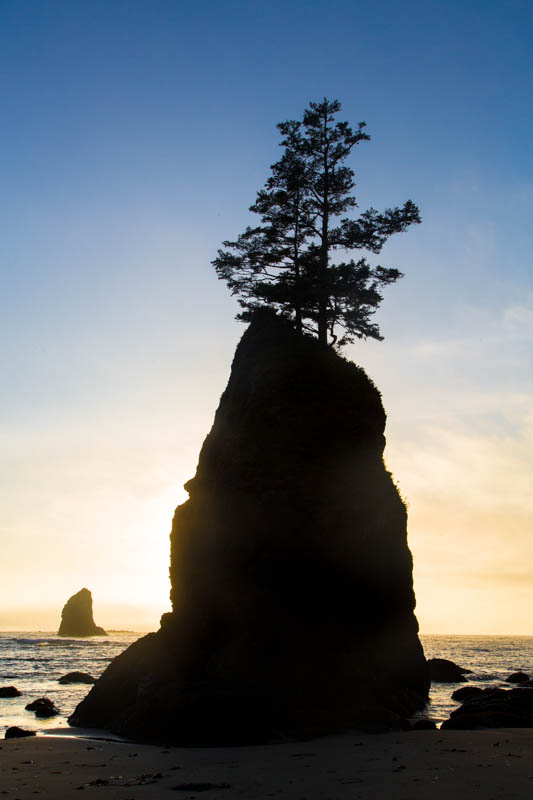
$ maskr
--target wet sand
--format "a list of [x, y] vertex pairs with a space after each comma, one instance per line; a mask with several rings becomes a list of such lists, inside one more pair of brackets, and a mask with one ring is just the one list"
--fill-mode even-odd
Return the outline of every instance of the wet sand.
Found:
[[502, 800], [531, 797], [533, 793], [533, 729], [502, 729], [491, 731], [422, 731], [376, 735], [349, 735], [329, 737], [303, 742], [264, 746], [211, 748], [176, 748], [63, 737], [36, 737], [14, 740], [0, 740], [0, 797], [23, 800], [41, 795], [56, 800], [83, 797], [139, 799], [174, 797], [231, 800], [235, 798], [278, 798], [342, 800], [384, 800], [389, 797], [395, 800], [463, 800], [480, 797], [484, 800]]

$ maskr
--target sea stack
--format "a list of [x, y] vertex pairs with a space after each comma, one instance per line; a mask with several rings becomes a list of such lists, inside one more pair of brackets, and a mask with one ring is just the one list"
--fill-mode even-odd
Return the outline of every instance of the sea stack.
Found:
[[93, 606], [91, 593], [87, 588], [82, 588], [81, 590], [69, 598], [62, 611], [62, 616], [60, 625], [58, 635], [62, 636], [81, 637], [101, 635], [107, 635], [105, 630], [95, 624], [93, 617]]
[[112, 662], [70, 719], [72, 725], [104, 728], [141, 741], [207, 744], [265, 742], [280, 737], [303, 737], [349, 729], [384, 730], [401, 726], [405, 718], [426, 703], [429, 686], [428, 668], [418, 636], [412, 580], [412, 559], [407, 543], [405, 506], [383, 462], [385, 416], [379, 392], [363, 370], [313, 339], [298, 335], [288, 323], [267, 312], [256, 314], [237, 348], [230, 379], [203, 447], [195, 477], [185, 485], [191, 498], [176, 509], [172, 528], [170, 565], [172, 613], [163, 616], [161, 630], [138, 641]]

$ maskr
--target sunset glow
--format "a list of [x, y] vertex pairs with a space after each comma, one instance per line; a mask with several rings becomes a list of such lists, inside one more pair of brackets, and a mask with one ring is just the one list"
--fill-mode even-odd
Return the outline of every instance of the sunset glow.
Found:
[[222, 3], [145, 3], [30, 3], [4, 3], [0, 12], [0, 66], [10, 78], [4, 89], [0, 319], [2, 381], [0, 629], [57, 629], [63, 603], [84, 585], [92, 591], [96, 623], [106, 628], [155, 629], [169, 607], [169, 536], [174, 508], [188, 497], [182, 485], [193, 476], [244, 326], [233, 319], [239, 309], [210, 264], [222, 242], [257, 221], [247, 210], [279, 152], [275, 122], [300, 116], [309, 100], [338, 96], [346, 120], [366, 120], [372, 141], [362, 143], [352, 159], [360, 207], [395, 205], [410, 197], [420, 206], [422, 225], [391, 240], [374, 262], [398, 267], [406, 276], [385, 291], [378, 317], [385, 341], [350, 344], [343, 354], [365, 368], [381, 392], [387, 417], [385, 462], [408, 505], [418, 619], [423, 633], [533, 634], [530, 611], [533, 600], [533, 306], [531, 275], [533, 191], [530, 95], [532, 8], [522, 3], [414, 3], [407, 18], [398, 4], [350, 3], [278, 4]]

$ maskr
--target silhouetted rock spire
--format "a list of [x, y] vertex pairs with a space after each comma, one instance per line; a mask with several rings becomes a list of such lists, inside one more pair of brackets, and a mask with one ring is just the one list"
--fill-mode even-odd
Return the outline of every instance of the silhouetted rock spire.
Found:
[[429, 686], [428, 669], [417, 634], [411, 556], [406, 542], [406, 509], [383, 462], [385, 416], [379, 393], [363, 371], [313, 339], [300, 336], [287, 324], [267, 311], [256, 315], [237, 348], [229, 382], [221, 399], [212, 428], [203, 445], [195, 477], [185, 485], [191, 498], [176, 509], [171, 536], [171, 614], [163, 615], [161, 631], [143, 638], [115, 660], [72, 716], [71, 724], [103, 727], [137, 739], [195, 744], [264, 741], [279, 735], [302, 736], [357, 727], [386, 728], [401, 725], [401, 718], [425, 704]]
[[61, 636], [78, 636], [83, 637], [97, 635], [107, 635], [105, 630], [95, 624], [93, 617], [93, 608], [91, 592], [87, 588], [83, 588], [78, 592], [69, 598], [63, 609], [60, 627], [58, 633]]

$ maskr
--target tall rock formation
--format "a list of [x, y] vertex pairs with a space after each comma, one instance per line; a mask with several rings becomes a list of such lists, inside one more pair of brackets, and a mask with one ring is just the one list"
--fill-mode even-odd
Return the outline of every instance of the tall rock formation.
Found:
[[84, 637], [98, 635], [107, 635], [105, 630], [95, 624], [93, 617], [93, 605], [91, 592], [87, 588], [82, 588], [81, 590], [69, 598], [62, 611], [62, 616], [58, 635], [63, 636]]
[[356, 727], [393, 727], [427, 700], [429, 673], [417, 633], [411, 557], [407, 544], [405, 507], [383, 462], [385, 414], [378, 391], [362, 370], [312, 339], [299, 337], [288, 324], [268, 313], [257, 314], [238, 345], [228, 385], [200, 454], [196, 476], [185, 485], [191, 498], [176, 509], [171, 536], [171, 613], [163, 616], [161, 630], [140, 640], [114, 660], [70, 719], [71, 724], [102, 727], [141, 740], [195, 744], [265, 741], [278, 735], [303, 736]]

